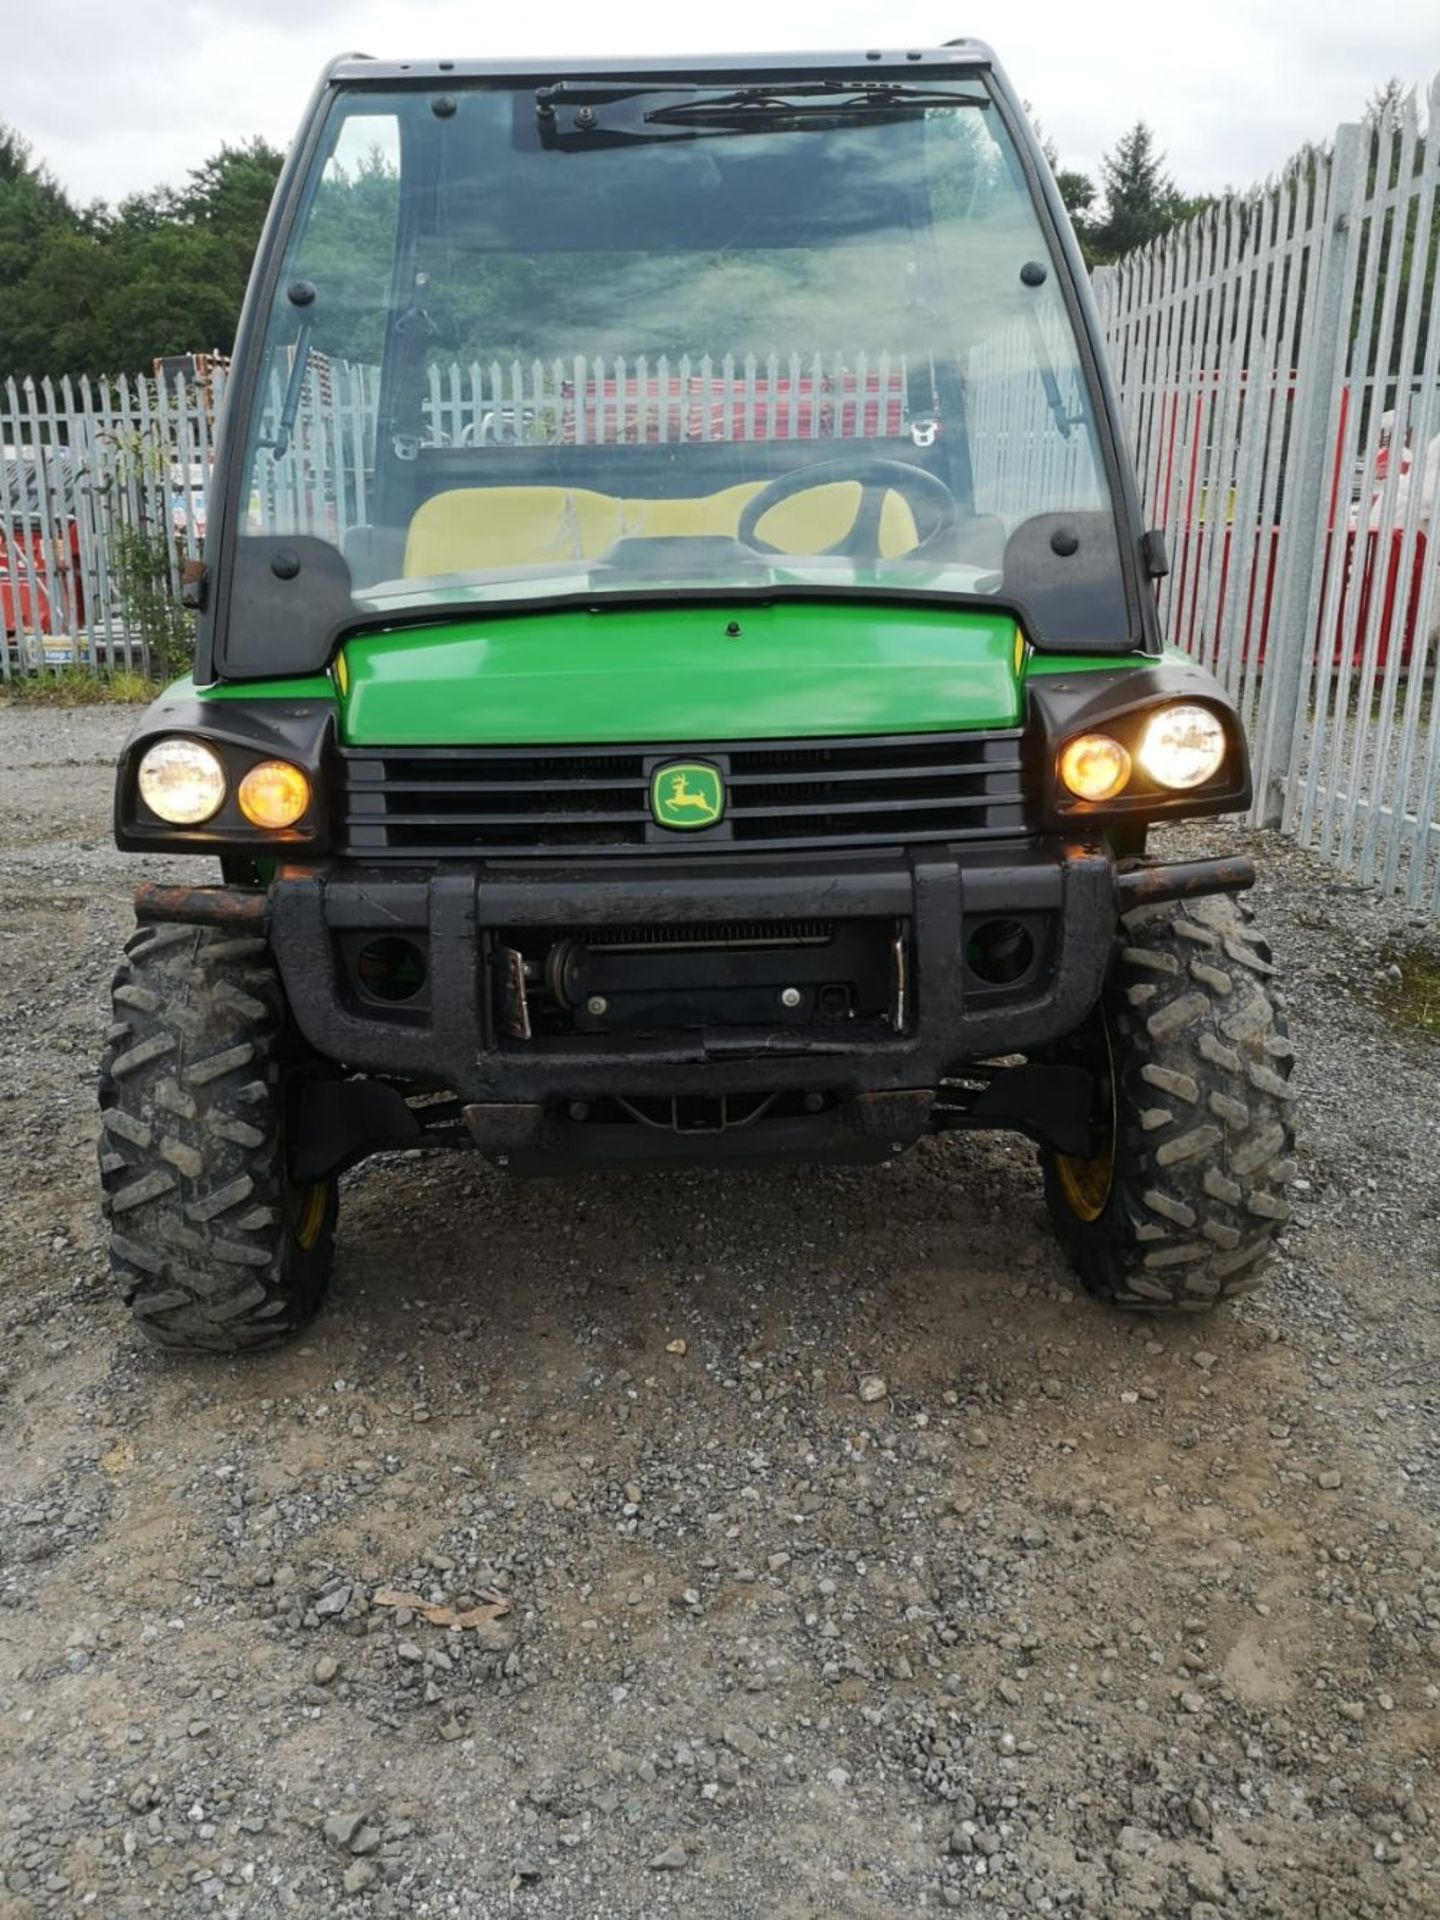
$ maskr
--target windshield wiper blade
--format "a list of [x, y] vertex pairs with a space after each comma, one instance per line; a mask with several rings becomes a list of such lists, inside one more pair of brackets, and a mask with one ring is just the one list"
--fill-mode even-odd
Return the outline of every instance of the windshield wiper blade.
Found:
[[561, 80], [535, 88], [535, 114], [543, 130], [555, 129], [558, 106], [576, 106], [575, 133], [624, 131], [611, 123], [602, 127], [596, 110], [648, 97], [663, 96], [668, 102], [642, 114], [645, 125], [710, 124], [736, 126], [798, 116], [875, 113], [928, 107], [988, 109], [989, 97], [918, 86], [899, 81], [850, 81], [831, 78], [774, 85], [757, 83], [723, 90], [685, 81]]
[[648, 111], [643, 116], [647, 124], [668, 124], [708, 122], [731, 125], [781, 118], [910, 110], [929, 107], [986, 109], [990, 103], [988, 97], [882, 81], [858, 82], [816, 81], [778, 87], [749, 86], [722, 93], [708, 93]]

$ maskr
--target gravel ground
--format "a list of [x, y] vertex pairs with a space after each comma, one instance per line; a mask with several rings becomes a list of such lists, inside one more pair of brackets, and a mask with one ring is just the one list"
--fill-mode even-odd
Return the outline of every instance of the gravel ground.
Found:
[[[394, 1158], [348, 1181], [332, 1306], [301, 1342], [247, 1363], [169, 1361], [140, 1345], [108, 1289], [94, 1195], [94, 1081], [107, 982], [140, 870], [109, 847], [110, 763], [127, 715], [0, 709], [0, 1266], [4, 1279], [0, 1389], [0, 1920], [28, 1915], [703, 1916], [764, 1920], [929, 1913], [1320, 1920], [1440, 1915], [1439, 1051], [1385, 1022], [1376, 972], [1407, 916], [1272, 840], [1259, 899], [1289, 984], [1304, 1106], [1298, 1217], [1265, 1289], [1204, 1323], [1130, 1322], [1075, 1297], [1045, 1227], [1033, 1150], [1007, 1136], [931, 1142], [890, 1168], [521, 1185], [462, 1158]], [[474, 1626], [434, 1624], [420, 1605], [478, 1610]]]

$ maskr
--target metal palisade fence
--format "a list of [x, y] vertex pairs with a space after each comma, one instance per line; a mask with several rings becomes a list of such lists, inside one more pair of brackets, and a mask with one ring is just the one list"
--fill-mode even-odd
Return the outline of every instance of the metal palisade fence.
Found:
[[1239, 702], [1257, 755], [1256, 819], [1281, 827], [1358, 878], [1440, 913], [1440, 712], [1434, 698], [1440, 577], [1440, 77], [1422, 109], [1414, 94], [1390, 102], [1376, 118], [1339, 128], [1330, 149], [1304, 151], [1265, 189], [1221, 204], [1095, 278], [1148, 518], [1167, 532], [1173, 568], [1160, 593], [1170, 640], [1212, 668]]
[[180, 592], [185, 566], [200, 558], [206, 529], [206, 497], [225, 371], [207, 368], [200, 379], [183, 375], [106, 380], [5, 380], [0, 390], [0, 679], [62, 665], [113, 666], [144, 672], [162, 670], [162, 635], [183, 642]]

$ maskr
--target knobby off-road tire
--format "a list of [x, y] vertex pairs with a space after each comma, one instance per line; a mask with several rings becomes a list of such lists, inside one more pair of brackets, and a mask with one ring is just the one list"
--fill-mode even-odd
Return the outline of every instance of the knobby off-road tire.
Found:
[[287, 1119], [300, 1052], [277, 971], [264, 939], [161, 923], [140, 929], [130, 940], [113, 986], [114, 1016], [102, 1068], [100, 1160], [113, 1273], [138, 1326], [156, 1344], [179, 1350], [233, 1352], [271, 1344], [310, 1319], [324, 1296], [332, 1263], [336, 1192], [334, 1180], [301, 1186], [287, 1172]]
[[1270, 949], [1250, 928], [1250, 910], [1225, 895], [1140, 909], [1125, 917], [1090, 1043], [1092, 1061], [1109, 1088], [1105, 1146], [1095, 1161], [1075, 1161], [1048, 1151], [1043, 1157], [1046, 1197], [1056, 1233], [1090, 1294], [1130, 1309], [1203, 1311], [1252, 1287], [1289, 1212], [1284, 1190], [1293, 1173], [1290, 1075], [1293, 1051], [1271, 981]]

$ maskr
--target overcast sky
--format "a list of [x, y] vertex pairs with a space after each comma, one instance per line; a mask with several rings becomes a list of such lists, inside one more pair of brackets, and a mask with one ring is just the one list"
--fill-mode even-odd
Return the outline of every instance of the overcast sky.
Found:
[[1137, 0], [970, 1], [954, 7], [905, 1], [733, 0], [714, 8], [649, 0], [550, 0], [544, 5], [487, 6], [471, 0], [10, 0], [0, 0], [0, 118], [17, 125], [66, 186], [82, 200], [117, 197], [183, 176], [223, 142], [258, 134], [287, 145], [318, 71], [333, 54], [354, 49], [381, 56], [595, 55], [935, 44], [968, 32], [991, 42], [1069, 164], [1093, 170], [1101, 152], [1139, 115], [1156, 126], [1178, 184], [1190, 192], [1249, 185], [1280, 164], [1305, 139], [1325, 139], [1388, 76], [1427, 83], [1440, 66], [1440, 4], [1435, 0], [1201, 0], [1187, 7]]

